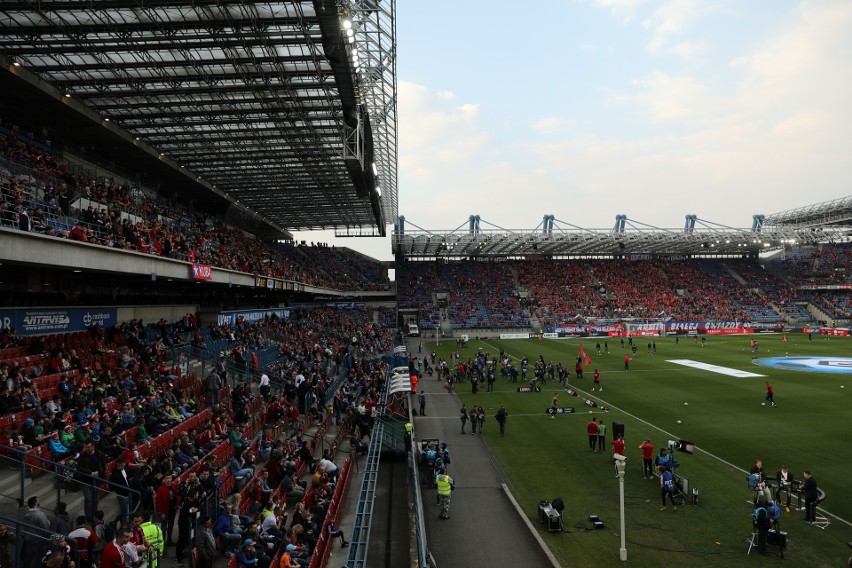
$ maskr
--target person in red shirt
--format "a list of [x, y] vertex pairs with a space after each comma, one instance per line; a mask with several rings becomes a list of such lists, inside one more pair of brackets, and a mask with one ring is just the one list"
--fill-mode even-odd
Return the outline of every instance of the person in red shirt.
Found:
[[[625, 443], [622, 437], [618, 437], [612, 442], [613, 450], [613, 455], [625, 456], [624, 451]], [[616, 460], [613, 457], [614, 465]], [[616, 468], [616, 476], [618, 472]]]
[[591, 390], [594, 391], [596, 387], [599, 388], [600, 392], [602, 392], [602, 388], [600, 384], [600, 374], [598, 369], [595, 369], [593, 376], [593, 386]]
[[630, 370], [629, 367], [630, 357], [629, 355], [625, 355], [624, 360], [624, 369], [625, 371], [629, 371]]
[[145, 465], [146, 461], [138, 456], [138, 445], [135, 441], [128, 444], [128, 449], [123, 452], [121, 456], [125, 461], [127, 468], [131, 470], [139, 469]]
[[587, 431], [589, 439], [589, 446], [591, 451], [595, 452], [597, 443], [598, 427], [597, 422], [594, 416], [587, 425]]
[[160, 517], [160, 525], [166, 544], [171, 545], [171, 537], [176, 509], [173, 505], [175, 494], [172, 490], [172, 475], [167, 475], [163, 478], [161, 486], [156, 490], [154, 500], [155, 508]]
[[643, 443], [639, 447], [643, 452], [643, 479], [648, 478], [653, 478], [653, 454], [654, 446], [649, 439], [645, 439]]
[[772, 407], [777, 406], [774, 400], [774, 390], [771, 384], [767, 381], [765, 382], [767, 391], [765, 398], [767, 402], [771, 403]]
[[107, 544], [101, 553], [100, 568], [126, 568], [122, 547], [128, 543], [130, 534], [129, 529], [123, 528], [117, 532], [115, 540]]
[[99, 542], [94, 530], [89, 528], [87, 525], [85, 516], [79, 516], [76, 520], [76, 529], [69, 533], [68, 538], [75, 541], [81, 566], [89, 566], [92, 554], [97, 547]]
[[416, 375], [411, 375], [410, 378], [411, 385], [412, 389], [412, 393], [416, 393], [417, 392], [417, 388], [418, 378]]

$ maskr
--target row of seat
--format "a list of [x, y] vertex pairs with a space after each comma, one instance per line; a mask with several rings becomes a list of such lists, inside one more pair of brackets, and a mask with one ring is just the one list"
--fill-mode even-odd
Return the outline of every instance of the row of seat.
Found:
[[[208, 408], [198, 414], [182, 422], [159, 436], [140, 445], [138, 451], [143, 458], [162, 455], [166, 450], [182, 432], [197, 428], [201, 425], [208, 424], [213, 414]], [[44, 461], [53, 459], [46, 443], [26, 451], [25, 463], [33, 477], [51, 469], [50, 464]], [[179, 388], [190, 394], [200, 392], [201, 381], [193, 375], [188, 375], [181, 379]], [[120, 434], [127, 444], [135, 441], [139, 426], [133, 426]], [[105, 477], [108, 479], [116, 467], [117, 460], [111, 460], [105, 466]], [[108, 410], [117, 409], [118, 403], [110, 401], [104, 404]]]
[[350, 459], [348, 457], [344, 463], [332, 496], [324, 522], [319, 535], [315, 549], [309, 564], [309, 568], [326, 568], [332, 547], [332, 540], [329, 536], [328, 531], [328, 525], [333, 522], [336, 528], [338, 526], [340, 517], [342, 513], [342, 507], [348, 493], [353, 467]]

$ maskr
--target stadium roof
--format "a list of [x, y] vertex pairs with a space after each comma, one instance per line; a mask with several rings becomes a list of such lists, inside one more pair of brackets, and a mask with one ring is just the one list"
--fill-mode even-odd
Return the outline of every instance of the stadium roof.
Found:
[[[327, 0], [276, 2], [193, 0], [16, 1], [0, 2], [0, 52], [4, 69], [0, 100], [22, 103], [8, 91], [25, 90], [11, 75], [37, 87], [66, 110], [49, 109], [47, 119], [72, 109], [139, 148], [128, 156], [146, 153], [183, 172], [185, 182], [194, 181], [287, 229], [350, 228], [381, 234], [397, 214], [397, 154], [395, 0]], [[68, 127], [62, 134], [92, 130]], [[42, 99], [40, 111], [50, 106]]]
[[763, 225], [781, 225], [789, 227], [815, 227], [844, 225], [848, 227], [852, 224], [852, 195], [836, 199], [785, 211], [766, 216]]
[[[843, 240], [852, 235], [848, 227], [767, 225], [762, 215], [755, 215], [752, 228], [734, 228], [703, 220], [694, 215], [686, 215], [686, 223], [683, 229], [666, 229], [652, 226], [618, 215], [613, 229], [588, 229], [560, 221], [550, 214], [535, 229], [507, 230], [472, 215], [469, 220], [453, 230], [424, 230], [401, 216], [395, 227], [392, 242], [394, 255], [415, 259], [487, 257], [514, 257], [540, 255], [555, 257], [627, 256], [632, 255], [747, 256], [754, 256], [828, 240]], [[482, 223], [494, 228], [481, 228]], [[410, 230], [407, 225], [415, 226], [415, 230]]]

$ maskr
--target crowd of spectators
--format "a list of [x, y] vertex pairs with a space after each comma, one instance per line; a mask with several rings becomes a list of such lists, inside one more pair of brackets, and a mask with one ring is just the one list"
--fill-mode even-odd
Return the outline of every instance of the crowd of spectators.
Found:
[[852, 318], [852, 296], [847, 292], [840, 292], [822, 291], [820, 292], [813, 292], [809, 294], [808, 298], [811, 303], [835, 321], [835, 322], [842, 321], [848, 324]]
[[805, 247], [785, 252], [783, 257], [774, 259], [770, 262], [781, 268], [795, 286], [811, 286], [844, 285], [852, 284], [852, 244], [848, 243], [825, 244], [814, 247]]
[[[615, 321], [623, 319], [690, 321], [736, 321], [769, 324], [786, 320], [807, 323], [813, 319], [806, 306], [809, 298], [757, 263], [743, 260], [687, 260], [659, 258], [640, 260], [562, 260], [536, 259], [501, 262], [456, 261], [445, 263], [407, 261], [399, 266], [399, 306], [420, 308], [420, 328], [434, 329], [440, 321], [440, 310], [444, 308], [453, 328], [489, 327], [494, 328], [526, 327], [533, 315], [548, 329], [584, 321]], [[843, 293], [824, 301], [818, 294], [812, 302], [818, 302], [838, 320], [848, 316], [848, 303]], [[436, 297], [447, 296], [446, 305], [436, 306]], [[528, 294], [524, 302], [518, 298]], [[839, 252], [830, 258], [843, 256]]]
[[31, 144], [24, 144], [12, 136], [6, 138], [3, 162], [0, 167], [0, 225], [26, 231], [114, 248], [205, 264], [220, 268], [290, 280], [319, 287], [353, 290], [388, 290], [389, 284], [386, 271], [379, 262], [345, 248], [291, 243], [272, 246], [252, 238], [211, 215], [194, 209], [191, 204], [151, 195], [128, 183], [70, 173], [66, 165], [55, 159], [50, 153]]
[[521, 284], [531, 293], [530, 305], [536, 310], [541, 323], [555, 326], [575, 322], [580, 318], [598, 320], [615, 320], [625, 318], [657, 320], [670, 317], [676, 321], [735, 320], [743, 321], [747, 315], [731, 301], [728, 290], [710, 283], [706, 273], [694, 262], [666, 259], [646, 260], [586, 261], [537, 261], [520, 263], [516, 266]]
[[445, 289], [436, 271], [436, 264], [431, 262], [417, 262], [405, 261], [398, 264], [396, 269], [397, 281], [397, 303], [403, 307], [417, 307], [419, 311], [419, 326], [424, 329], [435, 329], [441, 324], [440, 309], [436, 306], [434, 293]]
[[[374, 357], [390, 350], [391, 334], [374, 321], [374, 313], [367, 308], [343, 310], [309, 307], [293, 310], [289, 319], [270, 318], [254, 323], [239, 321], [232, 329], [219, 329], [233, 339], [233, 345], [203, 381], [166, 366], [154, 345], [165, 337], [184, 341], [198, 333], [198, 321], [191, 313], [173, 324], [162, 321], [146, 326], [137, 320], [108, 329], [47, 337], [19, 338], [6, 329], [0, 337], [0, 372], [3, 380], [2, 443], [28, 453], [44, 444], [50, 459], [62, 464], [61, 478], [84, 485], [85, 505], [76, 517], [61, 502], [44, 528], [68, 537], [73, 532], [83, 533], [83, 543], [99, 556], [106, 545], [125, 530], [138, 555], [175, 545], [175, 559], [182, 565], [192, 545], [189, 541], [189, 520], [198, 518], [200, 535], [194, 544], [204, 567], [223, 549], [236, 556], [254, 553], [261, 563], [287, 552], [298, 565], [307, 565], [323, 530], [345, 539], [324, 521], [341, 470], [331, 452], [315, 458], [316, 441], [305, 436], [304, 425], [331, 416], [352, 436], [353, 448], [364, 449], [386, 370]], [[235, 353], [247, 352], [273, 337], [282, 357], [269, 369], [246, 369], [255, 382], [267, 373], [273, 377], [272, 388], [255, 393], [248, 382], [235, 385]], [[90, 474], [110, 481], [119, 506], [116, 520], [106, 518], [98, 506], [97, 489], [87, 489]], [[76, 537], [48, 544], [36, 538], [28, 540], [28, 559], [33, 567]], [[37, 396], [46, 373], [61, 374], [56, 396]], [[151, 543], [149, 532], [135, 530], [153, 520], [160, 529], [160, 543]], [[345, 376], [328, 410], [324, 404], [336, 377]], [[38, 498], [30, 502], [31, 519], [41, 522]], [[222, 499], [222, 510], [212, 509], [214, 492]], [[91, 364], [100, 352], [108, 354], [102, 366]], [[307, 467], [314, 476], [306, 484], [299, 476]], [[258, 545], [252, 552], [242, 545], [250, 539]], [[294, 508], [288, 529], [285, 506]], [[214, 547], [204, 542], [209, 528]], [[218, 396], [209, 393], [211, 380]]]

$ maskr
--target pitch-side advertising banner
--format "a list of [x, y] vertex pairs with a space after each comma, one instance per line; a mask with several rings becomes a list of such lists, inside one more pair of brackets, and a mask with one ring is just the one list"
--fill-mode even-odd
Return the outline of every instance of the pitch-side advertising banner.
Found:
[[267, 310], [255, 310], [245, 311], [223, 312], [217, 316], [217, 321], [218, 325], [236, 325], [238, 320], [242, 320], [251, 323], [270, 317], [274, 315], [281, 319], [285, 319], [289, 317], [289, 309], [269, 309]]
[[826, 327], [814, 328], [809, 328], [807, 327], [803, 329], [803, 333], [819, 333], [820, 335], [839, 336], [846, 336], [850, 335], [850, 329], [846, 328], [830, 328]]
[[19, 336], [38, 335], [83, 331], [95, 325], [105, 328], [113, 327], [117, 320], [117, 310], [113, 308], [51, 308], [49, 309], [22, 309], [0, 310], [0, 326], [4, 329], [14, 329]]

